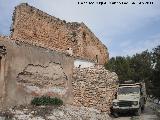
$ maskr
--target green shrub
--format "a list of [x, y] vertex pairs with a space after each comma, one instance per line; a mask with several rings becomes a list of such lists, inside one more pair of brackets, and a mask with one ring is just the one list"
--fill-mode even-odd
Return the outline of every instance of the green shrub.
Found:
[[51, 105], [58, 106], [63, 105], [63, 101], [59, 98], [55, 97], [56, 98], [52, 98], [49, 96], [42, 96], [40, 97], [35, 97], [31, 102], [32, 105], [40, 106], [41, 105]]

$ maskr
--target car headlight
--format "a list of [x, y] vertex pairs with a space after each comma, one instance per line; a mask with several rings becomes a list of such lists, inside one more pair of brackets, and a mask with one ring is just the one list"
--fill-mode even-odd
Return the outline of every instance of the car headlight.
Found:
[[116, 106], [119, 104], [117, 102], [113, 102], [113, 105]]
[[138, 101], [133, 101], [133, 105], [138, 105]]

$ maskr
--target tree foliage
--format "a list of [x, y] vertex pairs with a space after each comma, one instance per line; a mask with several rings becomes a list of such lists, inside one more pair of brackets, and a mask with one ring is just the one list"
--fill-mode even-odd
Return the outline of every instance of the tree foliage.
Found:
[[153, 95], [160, 99], [160, 46], [159, 46], [155, 48], [154, 47], [152, 54], [153, 66], [154, 64], [153, 68], [152, 75], [152, 86], [153, 84], [152, 89]]
[[105, 64], [105, 68], [111, 71], [112, 71], [116, 72], [119, 78], [120, 83], [122, 83], [127, 80], [134, 80], [135, 82], [139, 82], [143, 81], [146, 83], [147, 91], [148, 94], [152, 94], [157, 97], [160, 98], [160, 46], [158, 46], [153, 49], [153, 50], [149, 52], [148, 50], [141, 52], [143, 53], [138, 53], [132, 56], [122, 57], [121, 56], [113, 57], [109, 60], [109, 62]]

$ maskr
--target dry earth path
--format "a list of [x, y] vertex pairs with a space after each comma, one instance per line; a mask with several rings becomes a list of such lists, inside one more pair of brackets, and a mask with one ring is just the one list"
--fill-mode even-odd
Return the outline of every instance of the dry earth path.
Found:
[[160, 118], [158, 118], [158, 117], [154, 111], [154, 110], [151, 109], [151, 104], [149, 103], [147, 103], [144, 111], [140, 116], [135, 116], [132, 114], [125, 115], [121, 115], [117, 118], [113, 118], [113, 120], [160, 120]]

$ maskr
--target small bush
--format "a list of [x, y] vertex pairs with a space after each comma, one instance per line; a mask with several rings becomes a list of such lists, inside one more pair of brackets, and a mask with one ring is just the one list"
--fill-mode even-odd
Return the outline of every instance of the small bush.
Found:
[[52, 98], [49, 96], [43, 96], [41, 97], [35, 97], [31, 102], [32, 105], [40, 106], [41, 105], [50, 105], [59, 106], [63, 104], [63, 102], [60, 98], [54, 97], [56, 98]]

